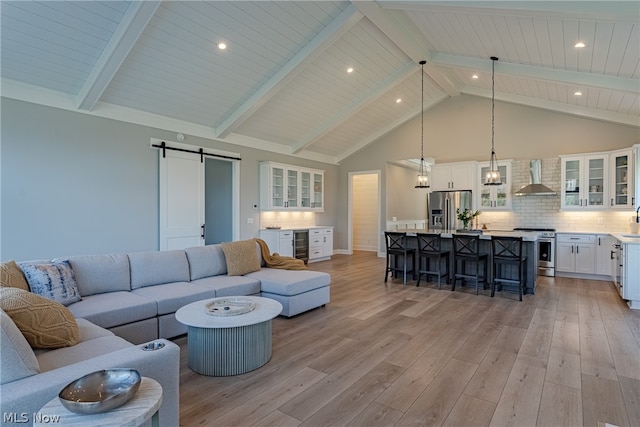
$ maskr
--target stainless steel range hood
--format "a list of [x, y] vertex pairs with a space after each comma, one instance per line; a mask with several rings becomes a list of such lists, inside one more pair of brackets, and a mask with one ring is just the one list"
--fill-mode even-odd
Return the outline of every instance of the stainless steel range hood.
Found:
[[541, 183], [541, 160], [530, 160], [530, 184], [522, 188], [514, 194], [518, 196], [543, 195], [556, 195], [556, 192], [555, 192], [546, 186]]

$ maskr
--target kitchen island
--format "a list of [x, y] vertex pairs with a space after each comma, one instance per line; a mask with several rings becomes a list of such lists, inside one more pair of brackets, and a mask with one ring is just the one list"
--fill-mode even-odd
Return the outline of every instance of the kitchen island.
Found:
[[[409, 247], [417, 249], [417, 242], [416, 233], [437, 233], [441, 235], [442, 239], [442, 249], [451, 251], [449, 270], [452, 278], [454, 273], [453, 246], [452, 234], [478, 234], [480, 238], [480, 252], [489, 254], [489, 277], [487, 281], [487, 286], [492, 282], [491, 236], [501, 237], [523, 237], [523, 252], [526, 259], [526, 293], [534, 294], [538, 273], [538, 258], [536, 242], [540, 236], [539, 232], [510, 231], [494, 230], [482, 230], [482, 232], [468, 232], [449, 230], [406, 229], [401, 231], [407, 233]], [[513, 277], [516, 278], [515, 268], [507, 273], [513, 273]], [[509, 285], [504, 284], [503, 287], [509, 289]], [[387, 230], [393, 232], [399, 230]]]

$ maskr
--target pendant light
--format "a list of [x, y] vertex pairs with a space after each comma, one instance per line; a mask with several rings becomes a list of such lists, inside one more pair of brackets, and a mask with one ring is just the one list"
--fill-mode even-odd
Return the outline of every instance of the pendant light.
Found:
[[428, 168], [424, 159], [424, 71], [423, 71], [426, 60], [420, 61], [421, 67], [421, 135], [421, 156], [417, 178], [417, 182], [414, 188], [429, 188], [429, 177], [427, 171]]
[[500, 172], [494, 147], [494, 136], [495, 100], [495, 64], [498, 58], [493, 56], [489, 58], [492, 60], [492, 111], [491, 134], [491, 154], [489, 168], [486, 174], [484, 185], [500, 185], [502, 184]]

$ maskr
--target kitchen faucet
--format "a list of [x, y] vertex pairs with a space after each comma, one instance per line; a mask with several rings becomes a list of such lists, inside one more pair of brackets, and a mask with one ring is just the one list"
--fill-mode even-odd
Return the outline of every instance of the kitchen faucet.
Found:
[[636, 211], [636, 223], [640, 223], [640, 205], [639, 205]]

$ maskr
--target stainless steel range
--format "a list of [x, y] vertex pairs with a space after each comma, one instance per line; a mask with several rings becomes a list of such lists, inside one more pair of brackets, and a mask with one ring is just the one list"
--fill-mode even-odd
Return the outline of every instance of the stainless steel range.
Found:
[[536, 251], [538, 259], [538, 275], [551, 277], [555, 276], [555, 254], [556, 244], [555, 229], [545, 228], [514, 228], [514, 231], [525, 231], [540, 232], [541, 235], [537, 242], [537, 251]]

